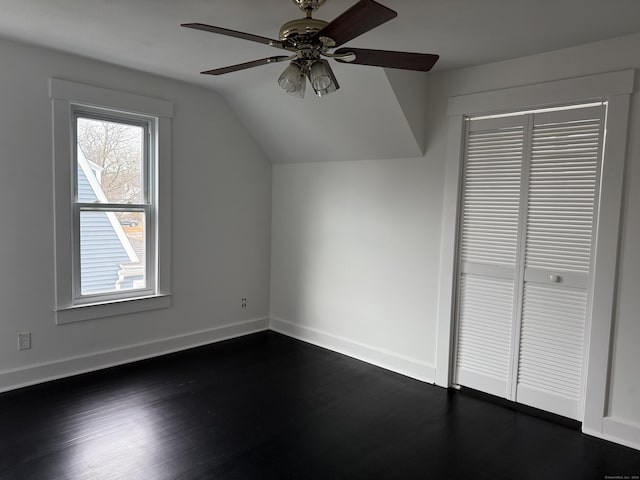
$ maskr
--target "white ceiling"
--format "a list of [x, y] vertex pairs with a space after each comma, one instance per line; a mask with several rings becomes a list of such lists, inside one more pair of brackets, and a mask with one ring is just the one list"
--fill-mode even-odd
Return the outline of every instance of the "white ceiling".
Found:
[[[406, 124], [398, 126], [399, 107], [388, 82], [382, 79], [383, 71], [374, 67], [333, 64], [342, 89], [326, 99], [306, 98], [301, 101], [288, 98], [275, 83], [283, 65], [270, 65], [217, 77], [199, 75], [200, 71], [279, 54], [279, 50], [260, 44], [179, 27], [179, 23], [200, 22], [275, 38], [282, 23], [302, 15], [291, 0], [0, 0], [0, 36], [58, 49], [197, 84], [219, 91], [227, 97], [272, 161], [321, 160], [327, 158], [389, 158], [415, 155], [415, 145], [401, 148], [407, 137]], [[434, 71], [450, 69], [498, 61], [624, 35], [640, 31], [640, 0], [380, 0], [399, 14], [397, 18], [350, 42], [350, 46], [431, 53], [438, 53], [441, 57]], [[353, 4], [356, 0], [329, 0], [314, 17], [330, 20]], [[301, 121], [306, 122], [308, 132], [326, 133], [325, 139], [337, 134], [344, 151], [333, 147], [323, 152], [320, 141], [305, 139]]]

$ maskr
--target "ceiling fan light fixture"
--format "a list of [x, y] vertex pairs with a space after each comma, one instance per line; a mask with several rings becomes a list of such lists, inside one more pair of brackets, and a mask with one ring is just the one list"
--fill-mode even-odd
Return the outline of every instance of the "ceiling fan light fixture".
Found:
[[293, 60], [282, 73], [278, 79], [278, 83], [287, 93], [300, 98], [304, 98], [306, 83], [306, 78], [303, 66]]
[[199, 23], [183, 23], [181, 26], [250, 41], [289, 51], [289, 56], [274, 56], [221, 68], [210, 69], [200, 73], [210, 75], [220, 75], [277, 62], [292, 61], [279, 78], [278, 83], [283, 89], [296, 97], [303, 98], [308, 78], [316, 95], [320, 98], [341, 88], [328, 62], [319, 57], [331, 58], [338, 62], [424, 72], [430, 71], [438, 59], [439, 55], [346, 47], [338, 48], [354, 39], [391, 20], [397, 16], [398, 13], [374, 0], [360, 0], [330, 22], [313, 18], [313, 12], [322, 6], [327, 0], [292, 0], [305, 14], [304, 18], [298, 18], [287, 22], [281, 27], [278, 40], [262, 36], [221, 27]]
[[309, 80], [317, 96], [322, 97], [328, 94], [336, 91], [340, 88], [335, 76], [328, 62], [322, 58], [314, 61], [309, 69]]

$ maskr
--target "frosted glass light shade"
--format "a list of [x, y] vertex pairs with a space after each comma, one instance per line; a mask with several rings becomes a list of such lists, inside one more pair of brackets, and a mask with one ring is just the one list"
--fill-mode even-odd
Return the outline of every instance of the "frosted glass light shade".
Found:
[[335, 77], [327, 61], [325, 60], [315, 60], [312, 64], [309, 70], [309, 80], [317, 96], [322, 97], [339, 89], [339, 86]]
[[285, 69], [279, 78], [278, 83], [286, 92], [302, 99], [304, 96], [306, 84], [306, 77], [303, 69], [297, 62], [291, 62], [289, 66]]

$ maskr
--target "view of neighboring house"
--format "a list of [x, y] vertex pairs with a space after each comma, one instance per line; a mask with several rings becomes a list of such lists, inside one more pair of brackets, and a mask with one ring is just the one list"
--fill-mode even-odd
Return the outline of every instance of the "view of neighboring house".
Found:
[[[83, 295], [144, 287], [144, 267], [140, 259], [142, 252], [141, 241], [138, 250], [134, 246], [134, 242], [128, 236], [115, 213], [109, 212], [82, 212], [80, 226], [81, 283]], [[82, 149], [78, 146], [78, 182], [78, 202], [85, 203], [106, 202], [107, 199], [100, 185], [101, 167], [87, 159]]]

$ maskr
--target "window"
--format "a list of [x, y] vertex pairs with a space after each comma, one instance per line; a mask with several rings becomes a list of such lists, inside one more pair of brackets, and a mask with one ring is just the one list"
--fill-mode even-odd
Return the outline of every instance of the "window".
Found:
[[145, 261], [153, 258], [154, 230], [148, 226], [153, 225], [154, 197], [152, 189], [154, 172], [149, 146], [153, 142], [154, 118], [127, 118], [120, 114], [105, 115], [77, 108], [74, 112], [75, 157], [73, 218], [74, 236], [79, 242], [73, 242], [74, 278], [74, 299], [76, 303], [93, 302], [97, 300], [154, 293], [155, 281], [154, 262]]
[[171, 104], [154, 99], [53, 79], [51, 85], [54, 119], [54, 172], [56, 260], [56, 323], [66, 323], [169, 306], [169, 220], [170, 193], [169, 174], [170, 128]]

